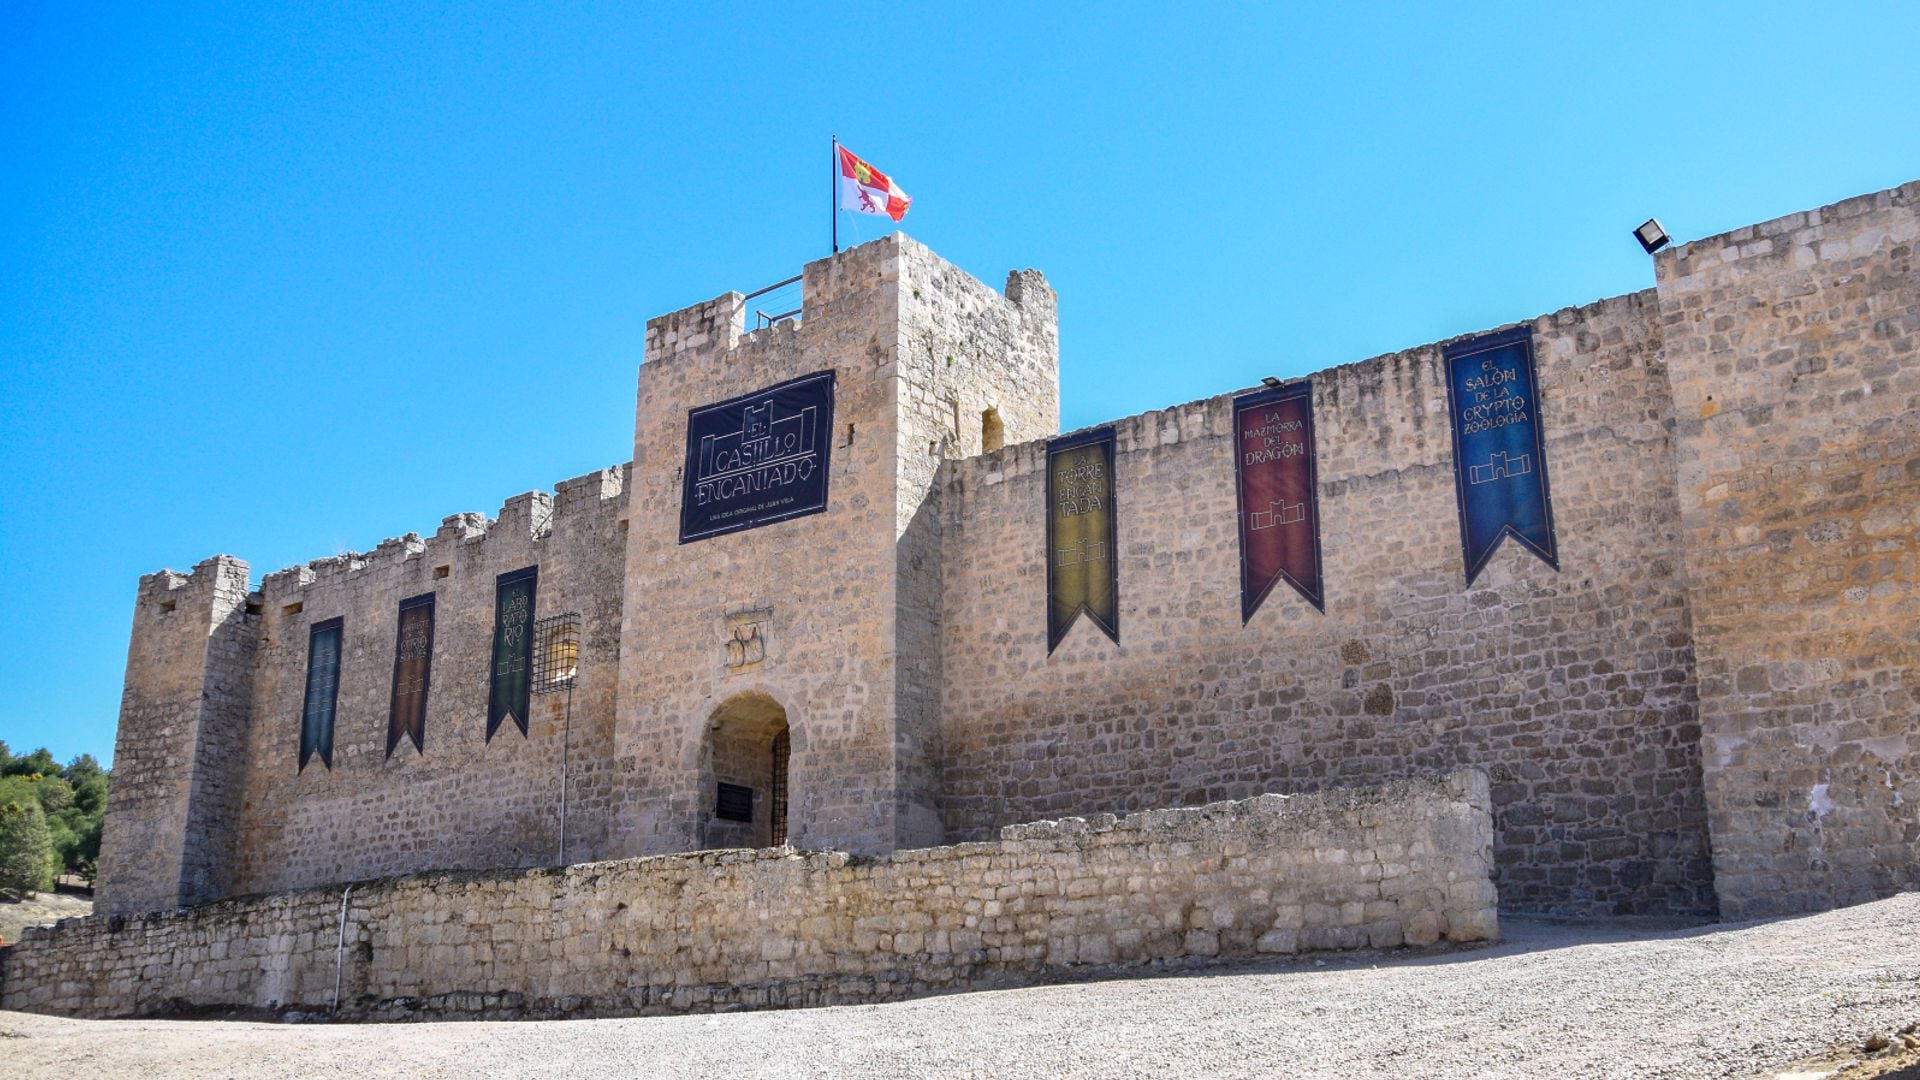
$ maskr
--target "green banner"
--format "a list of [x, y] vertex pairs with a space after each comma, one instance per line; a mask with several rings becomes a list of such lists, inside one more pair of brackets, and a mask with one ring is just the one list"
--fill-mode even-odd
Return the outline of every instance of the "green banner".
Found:
[[533, 624], [537, 578], [537, 566], [498, 576], [496, 588], [496, 622], [493, 642], [486, 738], [489, 742], [503, 720], [512, 719], [523, 735], [527, 735], [532, 679]]
[[1117, 644], [1118, 638], [1117, 544], [1113, 478], [1114, 430], [1108, 427], [1054, 441], [1048, 448], [1048, 528], [1049, 655], [1057, 646], [1083, 611]]
[[337, 617], [313, 625], [310, 629], [308, 665], [304, 696], [298, 771], [303, 771], [312, 756], [317, 753], [328, 771], [332, 766], [334, 725], [341, 665], [344, 619]]

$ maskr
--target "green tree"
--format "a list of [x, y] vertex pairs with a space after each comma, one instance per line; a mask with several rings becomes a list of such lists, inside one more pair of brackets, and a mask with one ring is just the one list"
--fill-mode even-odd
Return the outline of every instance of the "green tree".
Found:
[[64, 778], [77, 789], [86, 781], [95, 777], [105, 778], [106, 772], [92, 755], [83, 753], [71, 760], [63, 771]]
[[69, 778], [74, 788], [74, 806], [96, 818], [103, 816], [107, 798], [109, 782], [108, 774], [102, 773], [76, 781]]
[[0, 776], [0, 805], [39, 805], [38, 782], [27, 776], [14, 776]]
[[77, 807], [70, 807], [49, 820], [55, 849], [66, 871], [91, 879], [97, 866], [103, 825], [103, 818], [98, 813], [90, 814]]
[[0, 806], [39, 807], [57, 863], [57, 869], [92, 878], [97, 863], [110, 776], [91, 755], [78, 755], [64, 769], [56, 765], [50, 752], [43, 748], [25, 756], [16, 756], [0, 743]]
[[75, 790], [64, 778], [56, 774], [41, 777], [36, 784], [38, 798], [43, 810], [49, 817], [72, 806], [75, 800]]
[[0, 887], [20, 891], [44, 891], [52, 889], [59, 864], [46, 818], [36, 799], [25, 804], [11, 803], [0, 805]]
[[25, 756], [13, 757], [0, 768], [0, 773], [16, 776], [25, 775], [55, 776], [60, 775], [61, 770], [57, 761], [47, 749], [43, 747]]

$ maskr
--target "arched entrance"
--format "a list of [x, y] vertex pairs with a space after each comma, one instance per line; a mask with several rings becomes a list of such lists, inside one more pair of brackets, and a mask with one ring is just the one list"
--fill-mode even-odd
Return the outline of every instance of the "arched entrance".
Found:
[[790, 740], [786, 711], [779, 703], [765, 693], [751, 692], [728, 699], [708, 719], [702, 755], [701, 847], [709, 849], [780, 846], [786, 842]]

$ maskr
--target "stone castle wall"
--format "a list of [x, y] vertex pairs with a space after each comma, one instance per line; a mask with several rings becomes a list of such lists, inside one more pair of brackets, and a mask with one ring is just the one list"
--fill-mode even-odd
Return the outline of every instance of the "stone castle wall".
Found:
[[[536, 491], [510, 500], [496, 522], [476, 513], [451, 516], [434, 536], [391, 539], [369, 553], [344, 555], [272, 574], [249, 596], [246, 563], [222, 556], [185, 575], [157, 574], [142, 582], [116, 761], [116, 793], [103, 846], [100, 908], [107, 912], [145, 911], [231, 896], [425, 869], [541, 865], [556, 862], [565, 694], [535, 699], [528, 737], [506, 723], [490, 744], [484, 739], [495, 576], [538, 565], [537, 615], [579, 610], [583, 617], [580, 669], [569, 738], [569, 858], [604, 857], [615, 788], [610, 747], [620, 628], [625, 466], [562, 482], [553, 495]], [[399, 601], [426, 593], [436, 595], [434, 650], [423, 755], [406, 740], [385, 756]], [[309, 627], [336, 616], [345, 620], [331, 769], [316, 755], [302, 771], [298, 758]]]
[[901, 426], [895, 547], [896, 705], [896, 759], [900, 763], [895, 798], [903, 845], [937, 844], [946, 834], [941, 786], [941, 691], [944, 681], [940, 629], [944, 594], [940, 517], [934, 504], [942, 463], [984, 453], [991, 423], [999, 440], [1018, 442], [1048, 437], [1060, 430], [1055, 298], [1037, 270], [1009, 273], [1003, 298], [919, 244], [904, 247], [901, 286], [911, 299], [901, 309], [897, 413]]
[[0, 956], [0, 1009], [94, 1017], [141, 1015], [184, 1005], [328, 1010], [340, 985], [340, 1015], [352, 1018], [586, 1016], [874, 1002], [948, 989], [1011, 985], [1109, 968], [1183, 966], [1307, 950], [1475, 941], [1497, 937], [1486, 777], [1469, 771], [1378, 788], [1148, 812], [1126, 818], [1045, 822], [1008, 828], [998, 842], [904, 851], [873, 860], [778, 849], [667, 856], [549, 870], [432, 874], [341, 889], [313, 889], [130, 918], [98, 915], [32, 931]]
[[[512, 498], [492, 522], [477, 513], [453, 515], [431, 537], [408, 536], [384, 542], [371, 552], [341, 556], [267, 575], [259, 589], [260, 633], [252, 676], [251, 734], [244, 761], [245, 801], [238, 818], [233, 893], [265, 892], [421, 870], [547, 865], [557, 862], [562, 754], [568, 774], [568, 858], [607, 858], [609, 823], [619, 790], [611, 746], [622, 615], [627, 466], [617, 466]], [[577, 611], [582, 617], [579, 663], [569, 726], [565, 693], [533, 697], [527, 735], [506, 720], [488, 742], [486, 728], [496, 577], [537, 566], [536, 617]], [[405, 738], [386, 755], [399, 602], [428, 592], [436, 596], [433, 653], [423, 753]], [[331, 770], [316, 757], [300, 770], [297, 754], [311, 625], [337, 616], [345, 619]]]
[[[912, 622], [929, 562], [901, 556], [936, 457], [956, 450], [956, 418], [1000, 402], [1021, 438], [1039, 437], [1057, 423], [1057, 399], [1013, 394], [1056, 368], [1052, 294], [1036, 274], [1000, 295], [961, 274], [921, 245], [897, 235], [806, 266], [802, 319], [743, 335], [744, 298], [735, 293], [651, 322], [639, 386], [626, 586], [628, 605], [615, 750], [632, 796], [618, 826], [631, 854], [660, 853], [738, 842], [735, 832], [712, 816], [717, 745], [741, 728], [758, 740], [769, 723], [785, 723], [791, 736], [789, 838], [798, 846], [833, 846], [864, 854], [941, 840], [927, 780], [934, 772], [924, 699], [925, 664], [935, 659], [926, 627]], [[836, 372], [828, 509], [817, 515], [685, 544], [678, 541], [688, 410], [830, 368]], [[765, 659], [739, 666], [725, 662], [729, 625], [749, 619]]]
[[1503, 905], [1573, 914], [1711, 911], [1714, 902], [1700, 767], [1679, 508], [1673, 489], [1670, 406], [1657, 305], [1651, 290], [1532, 320], [1562, 572], [1509, 540], [1470, 589], [1464, 582], [1440, 346], [1426, 346], [1313, 375], [1327, 610], [1323, 615], [1282, 583], [1242, 626], [1231, 394], [1118, 421], [1115, 471], [1121, 620], [1118, 645], [1083, 618], [1049, 657], [1045, 608], [1045, 444], [1020, 445], [950, 465], [945, 490], [945, 790], [949, 836], [972, 840], [1020, 818], [1191, 804], [1474, 764], [1492, 773], [1499, 886]]
[[[531, 866], [557, 860], [561, 699], [539, 699], [530, 739], [510, 730], [483, 742], [494, 575], [539, 564], [539, 615], [578, 609], [588, 622], [571, 735], [570, 858], [611, 858], [767, 842], [776, 732], [790, 735], [788, 838], [865, 854], [991, 836], [1008, 821], [1208, 802], [1477, 765], [1490, 773], [1500, 894], [1509, 907], [1574, 914], [1803, 911], [1920, 883], [1911, 720], [1916, 714], [1920, 283], [1913, 272], [1916, 184], [1679, 247], [1655, 260], [1657, 288], [1533, 319], [1560, 572], [1507, 542], [1471, 588], [1464, 583], [1439, 345], [1423, 346], [1314, 375], [1327, 610], [1321, 615], [1282, 585], [1241, 625], [1229, 395], [1116, 421], [1121, 642], [1082, 622], [1050, 657], [1045, 648], [1044, 442], [1058, 427], [1056, 299], [1038, 272], [1016, 271], [997, 293], [898, 234], [805, 267], [803, 319], [745, 334], [738, 292], [651, 321], [640, 375], [633, 463], [510, 501], [499, 522], [457, 515], [435, 534], [277, 574], [248, 595], [245, 563], [227, 557], [141, 581], [99, 884], [102, 910], [126, 912], [417, 870]], [[827, 368], [838, 374], [827, 511], [686, 545], [677, 536], [687, 410]], [[383, 753], [397, 603], [427, 590], [439, 595], [427, 753]], [[334, 769], [296, 767], [307, 628], [335, 614], [348, 620]], [[723, 780], [755, 791], [753, 823], [719, 821], [714, 786]]]
[[1920, 182], [1664, 251], [1659, 260], [1661, 306], [1678, 421], [1677, 472], [1698, 657], [1707, 795], [1713, 818], [1715, 870], [1726, 915], [1741, 917], [1824, 909], [1920, 885], [1920, 571], [1920, 216]]

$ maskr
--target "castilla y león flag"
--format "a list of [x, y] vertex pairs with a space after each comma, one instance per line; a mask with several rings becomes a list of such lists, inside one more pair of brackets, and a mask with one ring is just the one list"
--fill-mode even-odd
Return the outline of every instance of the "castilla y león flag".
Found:
[[839, 206], [842, 210], [887, 216], [898, 222], [909, 209], [911, 198], [886, 176], [844, 147], [838, 147], [841, 177]]

